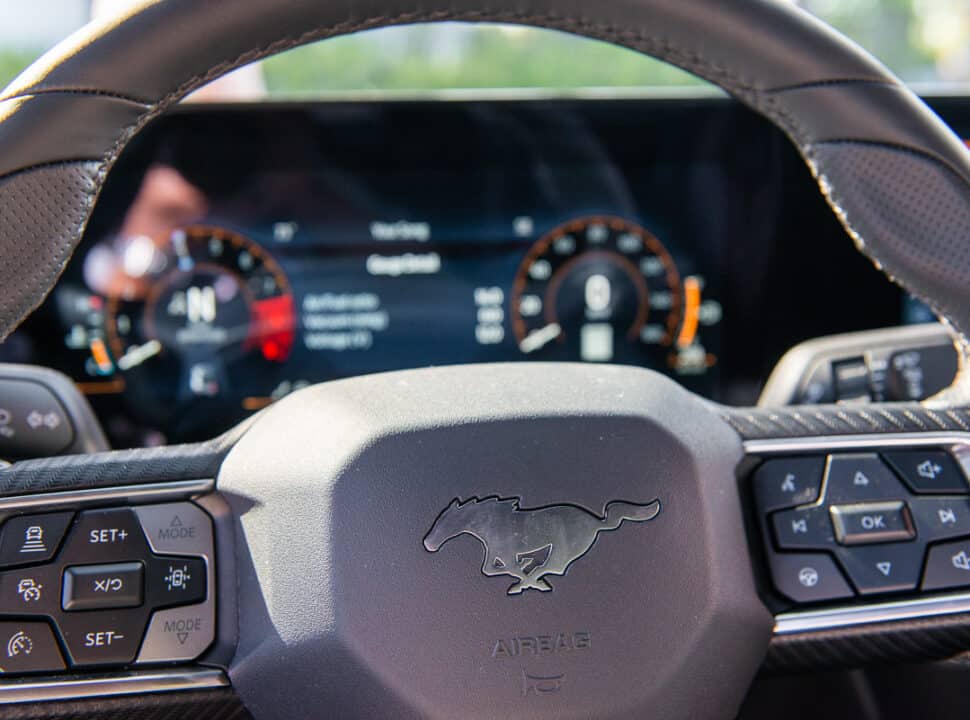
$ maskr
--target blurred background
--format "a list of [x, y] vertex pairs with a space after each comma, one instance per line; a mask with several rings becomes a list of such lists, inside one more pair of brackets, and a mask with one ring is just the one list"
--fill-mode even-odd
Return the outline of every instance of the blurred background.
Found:
[[[615, 47], [554, 32], [506, 26], [443, 24], [399, 27], [338, 38], [291, 51], [245, 69], [194, 96], [196, 100], [232, 98], [243, 99], [295, 97], [349, 91], [405, 91], [465, 88], [483, 88], [696, 87], [702, 82], [667, 65]], [[970, 91], [970, 0], [801, 0], [798, 4], [840, 29], [876, 55], [907, 82], [924, 91]], [[130, 0], [0, 0], [0, 86], [4, 85], [44, 51], [93, 18], [115, 12]]]

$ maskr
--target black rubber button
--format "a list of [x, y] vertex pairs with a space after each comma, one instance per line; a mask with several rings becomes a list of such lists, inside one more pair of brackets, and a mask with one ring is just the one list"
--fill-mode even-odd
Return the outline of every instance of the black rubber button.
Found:
[[7, 566], [47, 562], [55, 555], [74, 514], [70, 512], [39, 515], [28, 515], [11, 518], [4, 524], [0, 544], [0, 565]]
[[942, 544], [931, 547], [927, 559], [922, 586], [923, 590], [934, 590], [967, 586], [970, 585], [970, 540], [964, 540]]
[[854, 594], [832, 558], [825, 553], [799, 554], [778, 554], [772, 553], [769, 557], [774, 583], [779, 592], [798, 603], [806, 603], [851, 597]]
[[784, 549], [828, 549], [834, 545], [834, 538], [832, 525], [829, 515], [825, 507], [814, 507], [802, 508], [777, 512], [772, 517], [772, 522], [778, 547]]
[[896, 500], [871, 503], [862, 503], [831, 506], [830, 511], [837, 541], [844, 545], [854, 545], [871, 544], [909, 540], [915, 536], [915, 530], [907, 508], [903, 501]]
[[0, 613], [7, 615], [52, 615], [59, 609], [60, 599], [60, 575], [59, 568], [53, 565], [24, 568], [0, 573]]
[[67, 613], [58, 617], [58, 625], [64, 638], [73, 665], [80, 666], [118, 664], [126, 664], [133, 661], [140, 645], [147, 621], [147, 614], [143, 609], [129, 610], [114, 610]]
[[837, 551], [837, 556], [859, 594], [867, 595], [908, 591], [916, 588], [919, 582], [923, 561], [924, 547], [921, 543], [911, 542], [842, 548]]
[[866, 453], [864, 454], [842, 454], [830, 456], [826, 478], [826, 503], [833, 504], [874, 501], [884, 499], [904, 499], [910, 495], [896, 476], [876, 454]]
[[148, 553], [148, 546], [135, 513], [128, 508], [87, 511], [80, 513], [66, 542], [62, 556], [62, 560], [69, 564], [92, 564], [111, 563], [143, 557]]
[[136, 607], [143, 602], [143, 565], [139, 562], [68, 567], [64, 572], [62, 606], [67, 611]]
[[758, 505], [764, 513], [814, 502], [819, 496], [825, 462], [825, 457], [818, 457], [800, 457], [772, 459], [762, 464], [755, 473], [753, 482]]
[[909, 505], [916, 527], [918, 536], [921, 542], [932, 542], [966, 536], [970, 536], [970, 499], [963, 497], [933, 497], [931, 498], [910, 498]]
[[913, 492], [920, 494], [967, 494], [970, 490], [966, 478], [954, 459], [945, 451], [933, 449], [887, 452], [882, 455], [900, 475]]
[[206, 565], [204, 559], [189, 557], [155, 557], [149, 564], [147, 584], [148, 590], [147, 596], [149, 605], [154, 608], [191, 604], [203, 601], [206, 597]]
[[6, 621], [0, 623], [0, 673], [7, 674], [38, 672], [54, 672], [63, 670], [65, 666], [63, 658], [52, 630], [46, 622], [28, 622]]
[[19, 458], [55, 455], [69, 447], [74, 439], [74, 430], [70, 419], [61, 404], [52, 392], [42, 384], [27, 380], [3, 378], [0, 382], [0, 457]]

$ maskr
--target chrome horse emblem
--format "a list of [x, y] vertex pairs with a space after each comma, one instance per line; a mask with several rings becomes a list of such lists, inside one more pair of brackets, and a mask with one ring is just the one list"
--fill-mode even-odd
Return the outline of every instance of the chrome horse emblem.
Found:
[[546, 579], [547, 575], [564, 575], [571, 564], [589, 551], [600, 532], [614, 531], [625, 521], [642, 522], [654, 519], [662, 509], [659, 499], [643, 505], [618, 501], [608, 503], [602, 516], [575, 505], [563, 504], [534, 508], [520, 508], [518, 498], [501, 498], [493, 496], [484, 498], [473, 497], [463, 502], [456, 498], [439, 514], [423, 542], [426, 551], [436, 552], [448, 541], [464, 533], [470, 534], [481, 542], [486, 552], [481, 570], [486, 576], [509, 575], [516, 580], [508, 589], [508, 595], [519, 594], [529, 589], [549, 592], [553, 588]]

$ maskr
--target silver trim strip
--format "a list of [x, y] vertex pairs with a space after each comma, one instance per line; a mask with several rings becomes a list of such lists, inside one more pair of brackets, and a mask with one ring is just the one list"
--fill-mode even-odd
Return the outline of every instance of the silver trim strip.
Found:
[[0, 498], [0, 513], [4, 514], [41, 507], [52, 508], [63, 506], [79, 506], [109, 502], [130, 503], [156, 502], [189, 498], [213, 492], [216, 482], [211, 479], [199, 479], [112, 487], [65, 491]]
[[877, 604], [780, 614], [775, 617], [774, 633], [779, 635], [826, 630], [876, 623], [917, 619], [970, 612], [970, 594], [960, 594]]
[[80, 699], [86, 698], [218, 688], [230, 685], [224, 673], [215, 669], [192, 668], [180, 670], [126, 672], [110, 676], [64, 679], [28, 679], [6, 682], [0, 685], [0, 705], [17, 703]]
[[[837, 607], [814, 610], [782, 613], [775, 616], [774, 634], [779, 635], [815, 632], [887, 622], [970, 613], [970, 593], [947, 595], [871, 604]], [[822, 437], [806, 437], [744, 441], [745, 453], [750, 456], [765, 456], [817, 451], [823, 452], [862, 451], [878, 449], [929, 446], [944, 447], [950, 450], [960, 463], [965, 473], [970, 477], [970, 432], [935, 432], [870, 434]]]
[[[0, 679], [0, 704], [20, 703], [165, 692], [224, 687], [230, 684], [223, 671], [207, 668], [189, 667], [181, 668], [123, 672], [93, 676], [9, 679]], [[215, 482], [212, 478], [114, 487], [64, 491], [0, 498], [0, 519], [15, 512], [40, 509], [77, 508], [106, 503], [141, 504], [186, 500], [210, 493], [215, 490]]]

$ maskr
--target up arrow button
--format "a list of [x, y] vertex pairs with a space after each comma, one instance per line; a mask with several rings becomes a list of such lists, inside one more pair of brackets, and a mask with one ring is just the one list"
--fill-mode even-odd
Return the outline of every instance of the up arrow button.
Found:
[[135, 510], [142, 525], [145, 534], [155, 554], [202, 556], [206, 554], [212, 546], [212, 533], [211, 522], [207, 514], [198, 507], [190, 503], [174, 503], [162, 505], [136, 507]]

